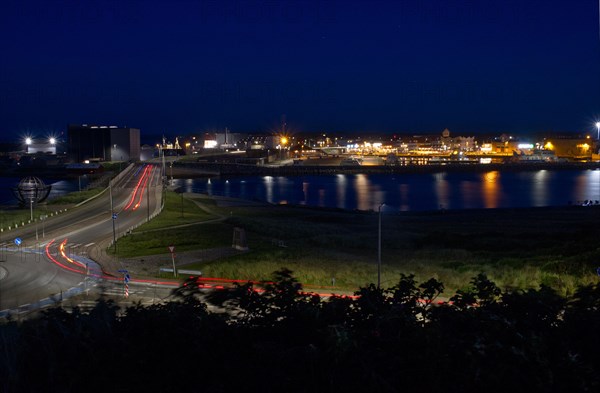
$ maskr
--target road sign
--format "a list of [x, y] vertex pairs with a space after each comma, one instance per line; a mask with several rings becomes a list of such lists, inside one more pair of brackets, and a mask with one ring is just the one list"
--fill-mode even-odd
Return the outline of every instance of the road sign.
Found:
[[129, 273], [125, 273], [124, 278], [125, 283], [128, 283], [130, 281], [130, 277]]
[[18, 237], [14, 239], [14, 243], [18, 246], [20, 246], [22, 242], [22, 239]]
[[172, 253], [174, 253], [175, 248], [174, 245], [172, 245], [168, 247], [169, 251]]
[[117, 219], [117, 213], [113, 213], [112, 215], [112, 219], [115, 220]]

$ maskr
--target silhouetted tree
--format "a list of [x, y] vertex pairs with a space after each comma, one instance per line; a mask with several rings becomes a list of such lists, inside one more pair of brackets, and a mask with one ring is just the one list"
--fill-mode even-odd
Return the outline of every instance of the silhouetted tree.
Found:
[[[370, 392], [433, 391], [456, 392], [506, 391], [549, 392], [592, 392], [600, 388], [599, 369], [600, 289], [598, 285], [582, 287], [572, 297], [564, 298], [548, 287], [519, 291], [502, 291], [483, 274], [474, 277], [469, 288], [457, 292], [450, 304], [435, 302], [445, 287], [434, 278], [418, 285], [413, 275], [402, 275], [395, 286], [385, 289], [370, 285], [359, 289], [356, 297], [334, 297], [324, 300], [302, 292], [302, 286], [288, 269], [274, 272], [273, 279], [256, 285], [247, 282], [226, 290], [207, 293], [192, 278], [175, 291], [173, 301], [147, 306], [135, 304], [123, 310], [110, 301], [101, 301], [87, 314], [76, 308], [69, 312], [59, 307], [46, 310], [40, 317], [0, 325], [0, 388], [2, 392], [69, 392], [96, 391], [159, 392], [233, 391], [238, 390], [268, 392]], [[205, 301], [223, 308], [227, 313], [209, 312]]]

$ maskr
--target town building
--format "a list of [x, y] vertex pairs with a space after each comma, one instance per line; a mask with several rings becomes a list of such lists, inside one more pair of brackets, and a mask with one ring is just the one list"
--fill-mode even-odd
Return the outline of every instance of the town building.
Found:
[[68, 155], [71, 160], [75, 162], [94, 161], [139, 161], [140, 157], [140, 130], [135, 128], [93, 125], [84, 124], [82, 125], [68, 125]]

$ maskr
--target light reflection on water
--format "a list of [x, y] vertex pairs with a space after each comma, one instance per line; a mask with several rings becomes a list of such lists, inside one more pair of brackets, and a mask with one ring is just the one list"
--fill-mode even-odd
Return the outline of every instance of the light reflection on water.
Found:
[[502, 191], [499, 183], [500, 173], [499, 171], [491, 171], [483, 174], [482, 177], [482, 189], [484, 201], [484, 208], [497, 208]]
[[386, 203], [386, 209], [406, 211], [436, 210], [440, 208], [455, 209], [558, 206], [590, 200], [600, 200], [600, 170], [538, 170], [521, 172], [507, 171], [492, 171], [481, 173], [462, 173], [444, 172], [432, 174], [396, 174], [392, 175], [378, 174], [340, 174], [315, 176], [239, 177], [185, 180], [174, 180], [189, 191], [264, 201], [275, 204], [284, 203], [335, 208], [366, 210], [377, 210], [380, 203]]

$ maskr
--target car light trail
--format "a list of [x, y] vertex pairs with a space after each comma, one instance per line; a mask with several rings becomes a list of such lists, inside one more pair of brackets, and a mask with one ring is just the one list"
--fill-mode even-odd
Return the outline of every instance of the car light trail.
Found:
[[134, 202], [135, 200], [140, 187], [142, 185], [148, 174], [148, 171], [153, 167], [148, 165], [144, 167], [144, 170], [133, 191], [130, 199], [129, 202], [124, 209], [124, 210], [128, 210]]
[[[49, 259], [58, 266], [64, 269], [73, 272], [80, 273], [85, 273], [80, 270], [66, 265], [62, 263], [51, 255], [50, 250], [51, 245], [55, 242], [55, 238], [46, 245], [45, 250], [46, 255], [48, 259]], [[62, 244], [61, 244], [62, 247], [64, 245]]]
[[86, 268], [86, 266], [82, 263], [78, 261], [74, 260], [66, 255], [65, 248], [68, 239], [64, 239], [64, 240], [59, 246], [59, 251], [63, 258], [67, 260], [69, 262], [80, 266], [84, 268]]
[[134, 207], [133, 210], [137, 210], [141, 204], [144, 193], [148, 184], [149, 179], [150, 179], [154, 169], [154, 167], [150, 166], [149, 174], [148, 172], [145, 176], [145, 179], [143, 184], [141, 192], [139, 193], [139, 197], [138, 201]]

